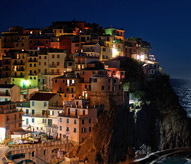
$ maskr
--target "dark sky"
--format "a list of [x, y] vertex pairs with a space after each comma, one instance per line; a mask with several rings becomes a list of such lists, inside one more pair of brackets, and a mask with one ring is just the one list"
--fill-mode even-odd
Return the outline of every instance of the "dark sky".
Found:
[[23, 28], [49, 26], [52, 21], [69, 20], [75, 19], [92, 23], [96, 22], [97, 23], [104, 27], [116, 27], [124, 29], [126, 38], [131, 36], [140, 37], [151, 43], [152, 48], [152, 52], [160, 63], [164, 70], [166, 72], [171, 75], [172, 78], [191, 78], [191, 4], [191, 0], [114, 0], [78, 0], [22, 0], [1, 0], [0, 3], [0, 32], [7, 31], [10, 26], [14, 26], [17, 25], [25, 27]]

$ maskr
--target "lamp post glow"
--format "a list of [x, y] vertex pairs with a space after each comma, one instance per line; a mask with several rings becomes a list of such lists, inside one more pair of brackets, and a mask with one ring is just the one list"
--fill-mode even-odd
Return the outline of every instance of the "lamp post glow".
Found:
[[29, 86], [30, 83], [29, 80], [22, 80], [22, 85], [24, 89], [26, 87], [24, 86]]
[[0, 142], [3, 142], [5, 138], [5, 128], [0, 128]]
[[118, 54], [118, 53], [117, 49], [113, 48], [112, 49], [112, 57], [116, 57]]

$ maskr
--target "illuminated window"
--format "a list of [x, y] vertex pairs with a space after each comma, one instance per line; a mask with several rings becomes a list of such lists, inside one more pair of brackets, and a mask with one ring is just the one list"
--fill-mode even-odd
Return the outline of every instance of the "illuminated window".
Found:
[[67, 86], [71, 85], [70, 84], [70, 80], [68, 78], [67, 80]]

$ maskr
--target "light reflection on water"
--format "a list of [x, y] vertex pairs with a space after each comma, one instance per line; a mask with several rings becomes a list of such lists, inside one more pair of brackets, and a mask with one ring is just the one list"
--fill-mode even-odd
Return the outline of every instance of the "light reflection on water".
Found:
[[181, 106], [187, 111], [188, 117], [191, 117], [191, 80], [185, 79], [171, 79], [170, 82], [172, 86], [172, 87], [175, 92], [179, 97], [179, 101]]
[[191, 164], [191, 156], [189, 155], [185, 155], [183, 156], [180, 155], [176, 156], [168, 157], [168, 158], [163, 160], [163, 159], [160, 161], [156, 163], [158, 164]]

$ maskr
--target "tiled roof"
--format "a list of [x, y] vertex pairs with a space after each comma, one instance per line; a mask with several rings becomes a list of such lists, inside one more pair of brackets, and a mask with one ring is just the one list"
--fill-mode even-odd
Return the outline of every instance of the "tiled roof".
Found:
[[11, 88], [15, 85], [10, 84], [0, 84], [0, 88]]
[[34, 97], [33, 95], [32, 98], [29, 100], [33, 100], [44, 101], [49, 101], [52, 97], [56, 95], [56, 93], [35, 93]]

